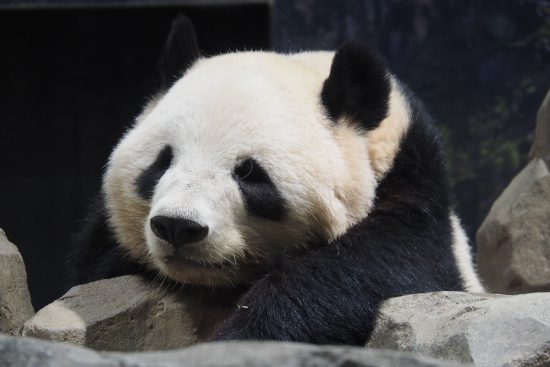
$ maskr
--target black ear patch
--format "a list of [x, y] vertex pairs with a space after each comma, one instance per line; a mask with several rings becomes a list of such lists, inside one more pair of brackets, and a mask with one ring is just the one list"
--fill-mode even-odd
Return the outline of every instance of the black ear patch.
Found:
[[162, 90], [167, 90], [174, 82], [180, 78], [183, 74], [200, 56], [200, 51], [198, 46], [196, 34], [193, 26], [190, 20], [185, 16], [180, 14], [173, 20], [172, 25], [159, 62], [159, 68], [161, 80], [161, 86]]
[[258, 217], [276, 221], [282, 220], [286, 211], [284, 199], [264, 168], [253, 158], [249, 158], [236, 166], [233, 173], [235, 179], [243, 196], [247, 210], [254, 215]]
[[146, 200], [150, 200], [154, 193], [155, 187], [158, 182], [171, 165], [173, 157], [172, 147], [166, 145], [159, 154], [154, 162], [137, 177], [135, 184], [137, 188], [137, 192], [139, 196]]
[[335, 121], [339, 118], [347, 116], [362, 129], [369, 130], [376, 128], [387, 115], [389, 102], [389, 94], [391, 90], [391, 84], [385, 63], [377, 54], [367, 46], [358, 42], [347, 42], [336, 53], [333, 60], [329, 76], [324, 83], [321, 95], [322, 102], [331, 118]]

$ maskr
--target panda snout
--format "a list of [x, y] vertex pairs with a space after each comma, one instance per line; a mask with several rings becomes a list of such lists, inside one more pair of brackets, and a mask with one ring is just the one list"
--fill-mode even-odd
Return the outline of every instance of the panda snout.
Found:
[[153, 233], [159, 238], [169, 243], [176, 248], [200, 241], [206, 237], [209, 230], [208, 226], [204, 226], [192, 220], [182, 218], [163, 216], [155, 216], [150, 219], [150, 226]]

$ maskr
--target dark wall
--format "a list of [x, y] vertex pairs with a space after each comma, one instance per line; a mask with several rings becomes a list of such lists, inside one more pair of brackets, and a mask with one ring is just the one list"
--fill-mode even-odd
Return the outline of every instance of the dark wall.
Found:
[[0, 11], [0, 170], [0, 227], [4, 229], [10, 240], [18, 245], [27, 265], [31, 294], [35, 307], [39, 308], [62, 294], [66, 284], [64, 260], [71, 245], [71, 235], [75, 232], [89, 202], [98, 191], [103, 167], [113, 146], [138, 113], [148, 97], [154, 93], [157, 80], [156, 61], [172, 20], [180, 11], [186, 13], [196, 26], [200, 43], [206, 55], [230, 50], [268, 48], [270, 44], [270, 10], [266, 5], [246, 6], [166, 8], [146, 8]]

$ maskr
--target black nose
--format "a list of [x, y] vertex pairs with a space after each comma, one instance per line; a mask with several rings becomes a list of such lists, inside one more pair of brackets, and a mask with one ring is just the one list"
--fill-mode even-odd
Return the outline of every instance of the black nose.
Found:
[[183, 245], [199, 241], [205, 238], [208, 233], [208, 226], [203, 226], [194, 221], [186, 219], [163, 216], [156, 216], [151, 218], [150, 225], [153, 232], [156, 236], [170, 243], [175, 247], [179, 247]]

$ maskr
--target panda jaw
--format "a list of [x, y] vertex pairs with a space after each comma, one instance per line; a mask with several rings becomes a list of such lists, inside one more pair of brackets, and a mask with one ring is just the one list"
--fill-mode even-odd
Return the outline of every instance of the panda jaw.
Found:
[[226, 287], [241, 284], [253, 278], [256, 272], [251, 269], [245, 268], [238, 265], [237, 266], [226, 264], [223, 265], [206, 263], [202, 265], [183, 260], [177, 260], [170, 262], [166, 262], [155, 258], [153, 264], [153, 269], [158, 270], [163, 274], [173, 280], [182, 284], [198, 285], [203, 286], [217, 286]]

